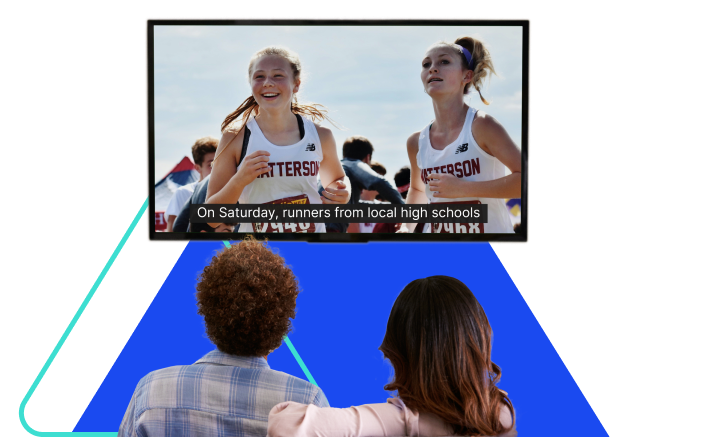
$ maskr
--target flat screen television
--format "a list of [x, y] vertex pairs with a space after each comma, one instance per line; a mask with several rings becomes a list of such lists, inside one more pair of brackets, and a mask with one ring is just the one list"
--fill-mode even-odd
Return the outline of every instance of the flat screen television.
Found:
[[[373, 148], [370, 159], [358, 160], [381, 176], [399, 194], [410, 188], [403, 175], [411, 165], [406, 142], [415, 131], [422, 137], [441, 110], [429, 94], [433, 65], [446, 65], [440, 56], [433, 62], [424, 63], [428, 50], [444, 40], [451, 51], [458, 37], [468, 36], [484, 43], [495, 72], [482, 79], [480, 93], [471, 85], [463, 100], [479, 116], [492, 119], [519, 151], [520, 161], [512, 158], [511, 169], [499, 158], [479, 149], [483, 139], [454, 146], [457, 163], [426, 168], [417, 167], [422, 181], [427, 184], [431, 174], [450, 174], [471, 180], [496, 162], [493, 177], [514, 184], [514, 196], [493, 198], [489, 218], [502, 216], [504, 227], [473, 223], [461, 217], [450, 223], [436, 223], [430, 218], [417, 225], [417, 232], [399, 233], [392, 223], [382, 226], [368, 214], [351, 225], [329, 216], [328, 223], [249, 223], [257, 220], [216, 218], [217, 223], [243, 223], [235, 230], [249, 229], [271, 240], [303, 240], [313, 242], [417, 241], [483, 241], [512, 244], [528, 242], [531, 84], [531, 20], [526, 18], [298, 19], [148, 18], [145, 30], [145, 120], [147, 213], [145, 234], [150, 242], [242, 239], [244, 232], [202, 232], [202, 224], [191, 223], [184, 233], [182, 216], [179, 231], [166, 232], [178, 218], [177, 209], [194, 203], [190, 192], [204, 187], [198, 182], [211, 170], [210, 163], [194, 163], [193, 146], [200, 141], [221, 143], [223, 121], [254, 93], [249, 62], [264, 47], [279, 46], [298, 56], [301, 63], [301, 80], [295, 95], [297, 104], [317, 103], [327, 110], [327, 118], [317, 123], [331, 131], [337, 156], [333, 158], [328, 146], [328, 160], [343, 160], [343, 144], [352, 137], [363, 136]], [[376, 204], [367, 210], [383, 210], [390, 200], [372, 190], [363, 191], [358, 181], [346, 176], [347, 190], [361, 201], [340, 210]], [[320, 163], [274, 162], [269, 174], [260, 177], [319, 175]], [[253, 134], [248, 154], [257, 149], [259, 131]], [[195, 207], [190, 207], [187, 222], [195, 217]], [[485, 201], [475, 200], [467, 208], [476, 208]], [[228, 201], [230, 214], [239, 205]], [[268, 81], [279, 80], [267, 69]], [[329, 232], [310, 232], [326, 227]]]

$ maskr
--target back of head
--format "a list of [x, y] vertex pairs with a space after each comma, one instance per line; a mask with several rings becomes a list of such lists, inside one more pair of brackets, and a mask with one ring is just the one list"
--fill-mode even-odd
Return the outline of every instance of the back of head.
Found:
[[401, 194], [405, 200], [409, 189], [411, 177], [411, 171], [409, 166], [404, 166], [395, 174], [394, 178], [395, 184], [398, 190]]
[[347, 138], [343, 144], [342, 153], [343, 151], [343, 158], [355, 159], [362, 160], [373, 153], [374, 149], [370, 141], [365, 136], [354, 136]]
[[377, 173], [383, 176], [385, 176], [387, 172], [386, 168], [384, 165], [377, 161], [371, 160], [369, 164], [372, 169], [373, 170]]
[[191, 149], [193, 160], [195, 164], [200, 165], [202, 164], [205, 156], [210, 153], [215, 153], [219, 143], [219, 140], [210, 136], [206, 136], [208, 137], [199, 138], [194, 144]]
[[511, 429], [503, 427], [500, 421], [500, 414], [505, 405], [513, 413], [511, 403], [504, 392], [495, 385], [501, 377], [501, 369], [491, 361], [492, 331], [483, 309], [470, 290], [459, 280], [445, 276], [434, 276], [414, 281], [407, 285], [397, 298], [391, 311], [385, 336], [380, 349], [394, 367], [394, 380], [385, 386], [385, 390], [397, 391], [400, 399], [412, 410], [433, 413], [450, 425], [456, 435], [476, 436], [483, 435], [498, 435]]
[[289, 267], [284, 264], [284, 259], [270, 250], [265, 244], [250, 238], [226, 249], [217, 254], [199, 276], [196, 295], [199, 314], [204, 317], [207, 335], [220, 351], [228, 354], [242, 356], [265, 356], [280, 346], [283, 338], [291, 329], [291, 321], [295, 316], [296, 299], [299, 292], [298, 282]]

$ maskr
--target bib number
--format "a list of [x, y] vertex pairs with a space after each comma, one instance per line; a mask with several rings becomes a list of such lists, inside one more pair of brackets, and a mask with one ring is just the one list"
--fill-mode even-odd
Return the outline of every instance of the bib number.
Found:
[[[431, 223], [430, 230], [431, 233], [484, 233], [484, 223]], [[482, 204], [478, 199], [474, 201], [446, 202], [433, 203], [434, 205], [445, 204]]]
[[[252, 226], [255, 232], [270, 233], [313, 233], [316, 231], [316, 227], [315, 223], [252, 223]], [[302, 195], [275, 200], [264, 204], [310, 204], [308, 197], [304, 193]]]

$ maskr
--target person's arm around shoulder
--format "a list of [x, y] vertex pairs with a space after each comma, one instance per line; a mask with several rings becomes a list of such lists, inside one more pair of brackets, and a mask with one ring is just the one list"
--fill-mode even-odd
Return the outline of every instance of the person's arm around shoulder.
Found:
[[316, 125], [317, 132], [320, 140], [323, 158], [322, 159], [319, 173], [321, 184], [324, 188], [321, 197], [321, 201], [325, 204], [347, 204], [350, 198], [350, 192], [345, 181], [346, 176], [337, 154], [336, 146], [334, 137], [330, 129]]
[[[410, 181], [410, 186], [407, 195], [406, 204], [424, 204], [428, 203], [425, 191], [425, 186], [421, 176], [421, 169], [419, 169], [417, 161], [417, 156], [419, 149], [419, 140], [420, 132], [415, 132], [407, 139], [407, 151], [409, 159], [411, 172]], [[417, 224], [415, 223], [410, 223], [401, 225], [399, 232], [404, 233], [409, 232], [413, 232]]]
[[381, 437], [406, 435], [405, 412], [397, 406], [390, 404], [370, 404], [347, 408], [321, 408], [314, 405], [306, 405], [293, 402], [285, 402], [277, 405], [270, 411], [268, 426], [268, 437], [304, 437], [315, 436], [338, 437], [369, 437], [376, 436]]
[[260, 175], [271, 171], [268, 162], [270, 153], [260, 150], [246, 156], [239, 165], [245, 129], [243, 127], [236, 133], [227, 130], [222, 136], [216, 152], [207, 193], [206, 204], [233, 204], [237, 203], [244, 188]]
[[516, 437], [518, 434], [516, 428], [516, 424], [515, 417], [512, 417], [512, 414], [509, 408], [504, 404], [500, 413], [500, 421], [505, 428], [510, 428], [510, 430], [498, 436], [499, 437]]
[[318, 388], [313, 400], [311, 403], [312, 404], [319, 407], [330, 407], [329, 400], [328, 402], [327, 398], [324, 393], [320, 388]]

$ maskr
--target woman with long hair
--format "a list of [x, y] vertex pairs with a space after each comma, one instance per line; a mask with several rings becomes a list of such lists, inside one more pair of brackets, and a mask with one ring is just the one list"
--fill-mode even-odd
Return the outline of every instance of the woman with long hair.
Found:
[[286, 402], [274, 406], [269, 416], [268, 437], [320, 436], [339, 437], [388, 436], [499, 436], [508, 437], [516, 435], [514, 409], [506, 393], [497, 387], [502, 371], [491, 359], [492, 330], [483, 309], [467, 286], [455, 278], [444, 276], [432, 276], [413, 281], [407, 285], [397, 298], [390, 313], [385, 336], [380, 349], [394, 368], [394, 378], [384, 389], [398, 393], [385, 404], [371, 404], [341, 409]]
[[[489, 104], [482, 95], [480, 89], [485, 78], [495, 71], [489, 52], [481, 41], [470, 37], [459, 37], [452, 43], [443, 42], [433, 45], [426, 53], [421, 63], [421, 78], [425, 91], [432, 99], [435, 119], [421, 131], [413, 133], [407, 140], [407, 150], [411, 166], [411, 184], [406, 203], [456, 203], [488, 205], [488, 223], [431, 223], [424, 225], [407, 224], [401, 227], [400, 232], [465, 233], [513, 233], [513, 228], [503, 199], [521, 197], [521, 153], [501, 124], [491, 116], [466, 105], [464, 98], [474, 87], [483, 103]], [[512, 173], [505, 176], [505, 166]]]
[[[252, 94], [233, 112], [226, 117], [221, 126], [222, 136], [213, 164], [206, 203], [213, 204], [282, 204], [346, 204], [350, 195], [344, 182], [345, 174], [338, 158], [334, 138], [330, 130], [315, 123], [328, 118], [322, 105], [298, 103], [296, 95], [301, 84], [301, 63], [297, 55], [282, 47], [268, 47], [256, 53], [249, 63], [248, 76]], [[247, 223], [241, 223], [240, 232], [325, 232], [325, 225], [321, 223]], [[324, 189], [322, 195], [318, 195], [317, 182], [318, 176]]]

